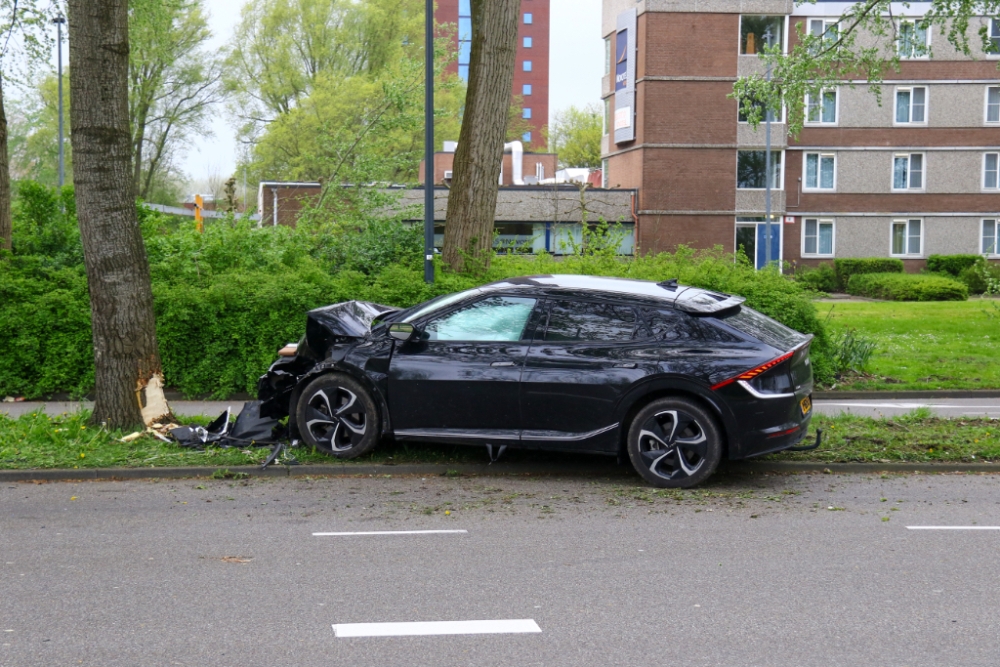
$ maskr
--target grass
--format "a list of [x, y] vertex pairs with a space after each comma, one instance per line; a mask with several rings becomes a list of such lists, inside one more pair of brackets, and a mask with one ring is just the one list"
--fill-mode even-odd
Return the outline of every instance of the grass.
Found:
[[[269, 453], [269, 448], [225, 449], [214, 447], [201, 451], [184, 448], [146, 436], [129, 443], [121, 443], [122, 433], [86, 426], [88, 414], [83, 412], [50, 417], [36, 411], [14, 419], [0, 413], [0, 469], [80, 468], [211, 466], [221, 470], [236, 466], [259, 465]], [[1000, 461], [1000, 421], [985, 419], [948, 420], [931, 417], [927, 412], [916, 411], [908, 416], [892, 419], [874, 419], [845, 415], [834, 417], [815, 415], [812, 425], [825, 431], [823, 448], [812, 452], [773, 455], [768, 459], [831, 462], [983, 462]], [[347, 463], [486, 463], [485, 451], [479, 447], [386, 444], [379, 447], [370, 455]], [[507, 462], [543, 461], [557, 462], [569, 460], [565, 454], [515, 450], [504, 457]], [[302, 464], [329, 464], [337, 461], [320, 452], [298, 447], [292, 452]]]
[[877, 344], [868, 370], [873, 377], [858, 377], [837, 382], [836, 389], [870, 390], [989, 389], [1000, 389], [1000, 301], [976, 298], [963, 302], [853, 302], [816, 304], [822, 318], [828, 314], [834, 327], [854, 328]]

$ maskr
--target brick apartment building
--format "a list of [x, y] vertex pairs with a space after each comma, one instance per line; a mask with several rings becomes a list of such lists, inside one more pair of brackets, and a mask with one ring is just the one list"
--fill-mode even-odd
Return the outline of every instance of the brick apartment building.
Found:
[[[900, 72], [889, 72], [882, 88], [882, 107], [861, 81], [854, 89], [844, 84], [810, 101], [809, 121], [796, 140], [789, 139], [782, 117], [772, 124], [772, 148], [775, 166], [772, 210], [775, 215], [773, 257], [808, 265], [840, 257], [900, 257], [911, 272], [922, 267], [929, 254], [979, 253], [1000, 259], [1000, 78], [997, 55], [978, 52], [970, 60], [951, 47], [936, 26], [924, 32], [915, 22], [930, 3], [913, 2], [910, 7], [892, 7], [903, 38], [896, 46], [904, 57]], [[607, 130], [602, 145], [606, 186], [638, 189], [637, 242], [641, 251], [671, 250], [681, 243], [697, 247], [722, 246], [731, 252], [741, 244], [760, 266], [764, 256], [764, 126], [755, 131], [739, 120], [737, 103], [727, 97], [737, 76], [764, 71], [756, 52], [767, 29], [786, 46], [795, 37], [797, 24], [817, 35], [832, 28], [846, 3], [823, 1], [798, 6], [787, 0], [603, 0], [603, 30], [607, 53], [603, 92]], [[1000, 46], [1000, 20], [981, 17], [969, 27], [975, 49], [981, 24]]]
[[[524, 133], [522, 140], [536, 148], [544, 148], [543, 128], [549, 123], [549, 83], [550, 13], [549, 0], [522, 0], [515, 70], [512, 95], [522, 97], [522, 116], [532, 128]], [[458, 27], [454, 37], [458, 58], [450, 69], [467, 81], [471, 49], [472, 29], [471, 0], [438, 0], [434, 20], [439, 24], [452, 24]]]

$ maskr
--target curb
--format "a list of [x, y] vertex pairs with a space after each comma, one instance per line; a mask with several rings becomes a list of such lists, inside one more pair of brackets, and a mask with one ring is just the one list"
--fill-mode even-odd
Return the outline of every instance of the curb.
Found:
[[1000, 398], [1000, 390], [902, 390], [898, 391], [813, 391], [813, 401], [858, 400], [889, 399], [965, 399]]
[[[233, 475], [265, 478], [274, 477], [281, 478], [314, 476], [337, 477], [383, 477], [397, 475], [456, 476], [522, 476], [611, 477], [616, 478], [637, 477], [630, 467], [604, 463], [591, 465], [529, 464], [490, 464], [316, 465], [270, 467], [264, 470], [256, 466], [240, 466], [228, 468], [197, 467], [61, 469], [0, 470], [0, 482], [47, 481], [78, 481], [201, 478], [210, 477], [219, 470], [226, 470]], [[904, 463], [732, 462], [719, 469], [721, 474], [805, 473], [851, 474], [856, 473], [905, 473], [928, 474], [959, 473], [1000, 473], [1000, 463], [962, 464]]]

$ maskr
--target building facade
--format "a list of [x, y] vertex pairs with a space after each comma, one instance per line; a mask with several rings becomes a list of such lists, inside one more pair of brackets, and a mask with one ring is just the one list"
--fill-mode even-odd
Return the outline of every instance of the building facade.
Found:
[[[804, 265], [845, 257], [900, 257], [909, 271], [922, 269], [929, 254], [979, 253], [1000, 259], [1000, 77], [997, 54], [978, 52], [971, 59], [953, 49], [937, 27], [924, 31], [917, 22], [930, 3], [914, 1], [909, 8], [892, 6], [900, 37], [895, 46], [903, 57], [900, 72], [887, 71], [880, 104], [863, 81], [847, 82], [808, 101], [808, 119], [799, 136], [790, 139], [784, 117], [773, 119], [772, 257]], [[796, 38], [796, 24], [815, 35], [834, 29], [846, 3], [823, 1], [800, 5], [784, 0], [604, 0], [603, 30], [607, 53], [603, 92], [607, 127], [602, 146], [606, 186], [638, 189], [637, 240], [641, 252], [671, 250], [678, 246], [742, 248], [761, 265], [765, 257], [765, 124], [755, 130], [740, 120], [737, 102], [728, 98], [737, 77], [765, 71], [757, 53], [768, 36], [786, 47]], [[975, 49], [979, 25], [984, 25], [1000, 48], [1000, 20], [982, 16], [969, 27]]]
[[[550, 0], [522, 0], [512, 96], [522, 98], [521, 116], [531, 128], [524, 133], [522, 140], [536, 147], [544, 148], [543, 128], [549, 124], [549, 96]], [[458, 57], [450, 69], [467, 81], [471, 51], [472, 29], [471, 0], [437, 0], [434, 20], [439, 24], [453, 24], [457, 28], [453, 38]]]

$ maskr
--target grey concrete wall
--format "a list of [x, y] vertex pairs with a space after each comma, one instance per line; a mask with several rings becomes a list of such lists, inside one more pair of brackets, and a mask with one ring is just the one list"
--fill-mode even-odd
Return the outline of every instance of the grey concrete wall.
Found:
[[[750, 190], [736, 189], [736, 209], [739, 214], [763, 214], [766, 210], [765, 200], [766, 194], [764, 190]], [[785, 210], [785, 192], [782, 190], [772, 190], [772, 214], [782, 214]]]
[[[985, 116], [986, 84], [932, 84], [927, 84], [927, 127], [983, 127]], [[845, 127], [876, 128], [893, 126], [895, 109], [895, 85], [881, 85], [882, 103], [880, 107], [876, 95], [868, 91], [868, 86], [858, 85], [856, 87], [842, 86], [838, 88], [839, 102], [838, 126]]]
[[[941, 151], [925, 150], [924, 191], [930, 193], [981, 193], [982, 167], [982, 153], [977, 151]], [[893, 171], [893, 161], [894, 151], [838, 151], [837, 156], [837, 193], [891, 193]]]
[[[737, 143], [739, 147], [765, 148], [766, 144], [766, 132], [765, 125], [763, 122], [755, 129], [751, 128], [747, 123], [738, 123], [737, 128]], [[771, 128], [771, 136], [772, 148], [777, 149], [785, 148], [787, 145], [787, 126], [783, 123], [772, 123]]]
[[[971, 50], [971, 57], [962, 53], [949, 43], [946, 33], [948, 28], [936, 25], [931, 27], [930, 46], [930, 60], [937, 61], [967, 61], [987, 57], [981, 46], [981, 42], [978, 33], [980, 27], [989, 23], [987, 18], [977, 17], [970, 20], [968, 34]], [[883, 56], [891, 56], [895, 50], [895, 42], [891, 35], [880, 37], [874, 36], [868, 31], [859, 31], [856, 41], [856, 46], [866, 48], [878, 47]], [[908, 14], [908, 18], [919, 17], [921, 13], [911, 10]]]
[[[891, 223], [899, 217], [836, 217], [836, 258], [889, 257], [891, 248]], [[973, 254], [979, 251], [981, 218], [924, 217], [924, 257], [931, 254]]]
[[639, 14], [641, 14], [645, 11], [646, 2], [633, 0], [602, 0], [602, 29], [601, 36], [606, 37], [617, 31], [617, 18], [620, 13], [636, 7]]
[[[579, 191], [575, 188], [561, 188], [555, 191], [541, 188], [504, 188], [499, 191], [495, 219], [499, 221], [546, 222], [581, 222], [584, 206], [590, 222], [597, 222], [602, 218], [610, 222], [632, 222], [631, 205], [632, 191], [587, 189], [582, 202]], [[410, 209], [416, 211], [415, 218], [422, 215], [423, 189], [404, 190], [397, 209]], [[448, 190], [438, 188], [435, 192], [435, 221], [443, 221], [446, 217]]]
[[925, 254], [978, 254], [980, 247], [980, 240], [981, 218], [954, 218], [928, 217], [924, 219], [925, 226], [924, 234]]

